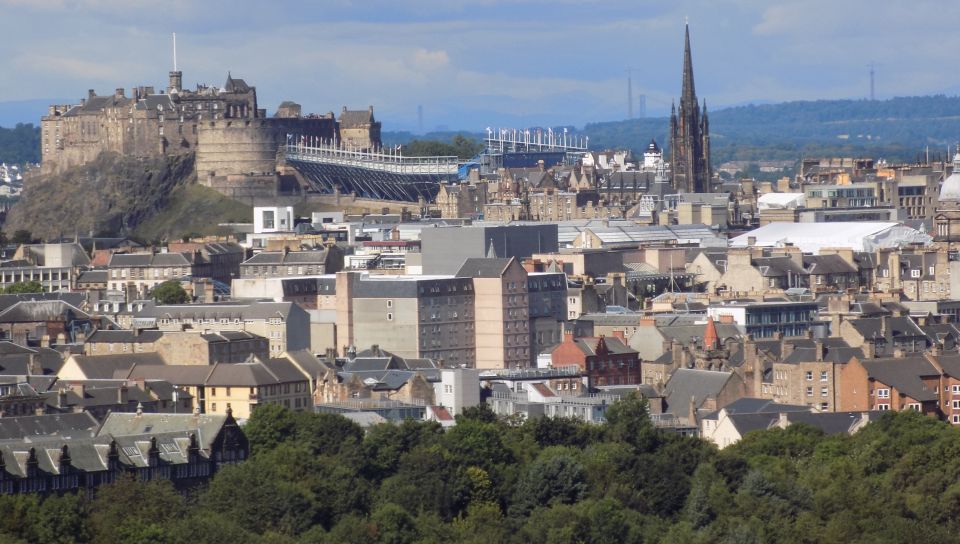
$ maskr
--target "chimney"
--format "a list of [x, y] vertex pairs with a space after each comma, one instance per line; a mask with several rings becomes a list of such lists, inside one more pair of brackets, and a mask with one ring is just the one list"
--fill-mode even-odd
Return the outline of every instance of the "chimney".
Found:
[[790, 425], [789, 419], [788, 418], [788, 414], [785, 412], [780, 412], [778, 416], [777, 426], [782, 429], [784, 429]]
[[864, 354], [864, 359], [871, 359], [876, 357], [876, 348], [875, 341], [871, 340], [867, 340], [861, 347]]
[[49, 348], [51, 342], [49, 334], [45, 334], [41, 336], [40, 345], [40, 346], [45, 348]]
[[882, 338], [886, 339], [888, 336], [889, 327], [888, 326], [888, 320], [890, 319], [885, 315], [880, 317], [881, 321], [880, 326], [881, 324], [880, 333]]
[[93, 89], [89, 89], [88, 92], [88, 99], [91, 99], [97, 96], [94, 90]]
[[818, 362], [823, 362], [825, 353], [825, 348], [824, 344], [822, 340], [819, 339], [815, 341], [815, 360]]
[[128, 387], [124, 384], [119, 387], [117, 391], [117, 404], [124, 405], [128, 403]]
[[625, 344], [626, 344], [625, 334], [623, 330], [615, 330], [611, 333], [614, 338], [618, 338], [620, 340]]
[[793, 342], [789, 342], [781, 338], [781, 356], [780, 354], [781, 359], [786, 359], [790, 355], [791, 355], [795, 348], [795, 344]]
[[116, 88], [115, 91], [115, 98], [124, 98], [125, 96], [125, 92], [124, 88]]

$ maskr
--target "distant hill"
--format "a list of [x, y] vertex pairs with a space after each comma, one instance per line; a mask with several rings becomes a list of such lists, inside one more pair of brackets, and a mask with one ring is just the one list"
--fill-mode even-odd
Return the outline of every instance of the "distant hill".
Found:
[[[777, 104], [740, 106], [710, 112], [712, 153], [715, 165], [728, 160], [795, 159], [801, 156], [837, 155], [865, 155], [910, 161], [926, 146], [930, 146], [932, 152], [945, 152], [948, 145], [954, 145], [960, 136], [960, 97], [941, 96], [905, 97], [881, 101], [857, 100], [802, 101]], [[667, 148], [668, 118], [657, 118], [588, 124], [583, 132], [591, 138], [591, 148], [627, 147], [640, 152], [652, 137]]]
[[40, 159], [40, 128], [31, 124], [18, 124], [11, 128], [4, 128], [0, 125], [0, 162], [11, 164], [38, 163]]
[[[960, 97], [937, 96], [901, 97], [881, 101], [844, 100], [799, 101], [775, 104], [748, 105], [710, 111], [712, 153], [715, 166], [729, 160], [798, 159], [803, 156], [840, 155], [848, 156], [863, 155], [899, 160], [912, 160], [928, 145], [933, 153], [945, 153], [947, 145], [955, 145], [960, 137]], [[589, 136], [591, 149], [628, 148], [641, 153], [652, 137], [666, 149], [669, 119], [662, 117], [586, 124], [578, 133]], [[405, 144], [414, 139], [450, 142], [458, 133], [481, 141], [484, 132], [448, 131], [415, 136], [408, 132], [384, 132], [385, 145]]]

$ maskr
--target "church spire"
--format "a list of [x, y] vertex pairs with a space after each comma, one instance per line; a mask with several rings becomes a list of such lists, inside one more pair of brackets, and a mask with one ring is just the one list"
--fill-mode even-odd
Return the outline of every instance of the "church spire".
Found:
[[696, 96], [693, 73], [689, 29], [688, 23], [685, 27], [685, 43], [682, 88], [681, 105], [685, 104], [696, 103]]

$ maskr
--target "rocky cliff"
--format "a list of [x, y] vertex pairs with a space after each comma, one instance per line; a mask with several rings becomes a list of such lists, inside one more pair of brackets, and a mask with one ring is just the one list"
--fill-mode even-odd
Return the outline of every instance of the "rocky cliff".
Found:
[[[168, 208], [178, 195], [202, 189], [194, 183], [194, 158], [192, 154], [146, 159], [140, 159], [105, 153], [92, 163], [55, 175], [40, 176], [27, 180], [21, 201], [9, 213], [3, 228], [8, 234], [20, 229], [29, 230], [36, 238], [50, 238], [62, 235], [71, 236], [75, 233], [118, 236], [134, 234], [138, 227], [147, 222], [164, 224], [167, 228], [139, 233], [145, 236], [172, 237], [179, 236], [178, 221], [163, 220]], [[248, 208], [217, 194], [214, 198], [229, 201], [227, 219], [210, 215], [208, 223], [214, 227], [219, 220], [249, 220]], [[198, 231], [197, 223], [208, 219], [194, 209], [190, 229]]]

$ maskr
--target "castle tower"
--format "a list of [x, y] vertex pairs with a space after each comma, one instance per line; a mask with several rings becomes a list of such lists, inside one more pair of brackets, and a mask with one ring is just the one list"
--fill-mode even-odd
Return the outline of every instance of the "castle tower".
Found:
[[670, 124], [670, 141], [671, 167], [673, 178], [673, 188], [678, 191], [691, 192], [709, 192], [711, 175], [710, 157], [709, 126], [705, 100], [702, 112], [696, 96], [692, 64], [689, 29], [686, 25], [681, 99], [679, 109], [672, 105]]
[[179, 93], [182, 89], [182, 71], [177, 70], [169, 72], [169, 84], [167, 90], [169, 94], [175, 93]]

